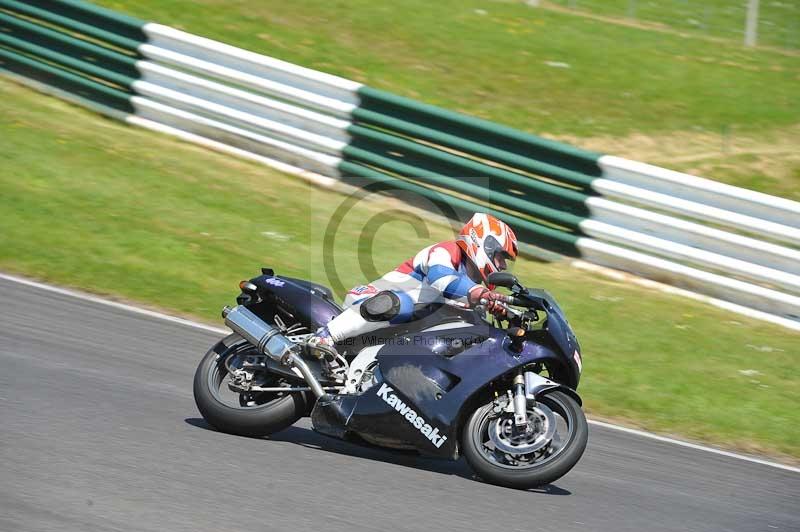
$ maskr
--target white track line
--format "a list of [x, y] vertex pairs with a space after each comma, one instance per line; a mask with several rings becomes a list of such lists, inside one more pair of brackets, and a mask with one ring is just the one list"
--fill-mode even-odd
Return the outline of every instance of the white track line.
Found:
[[683, 441], [643, 431], [594, 420], [588, 420], [590, 424], [646, 438], [662, 442], [678, 445], [684, 447], [707, 452], [727, 457], [759, 464], [797, 473], [800, 473], [800, 468], [774, 462], [750, 456], [735, 453], [698, 444]]
[[[98, 297], [85, 293], [57, 287], [16, 276], [0, 273], [0, 279], [71, 297], [81, 300], [107, 306], [201, 330], [226, 335], [230, 332], [226, 329], [218, 328], [181, 318]], [[745, 455], [666, 437], [643, 431], [594, 420], [589, 420], [589, 424], [653, 440], [711, 453], [726, 457], [745, 461], [796, 473], [800, 473], [800, 468], [795, 467]]]
[[189, 320], [173, 316], [102, 298], [85, 293], [61, 288], [46, 284], [11, 275], [0, 273], [0, 279], [9, 281], [55, 293], [94, 303], [108, 306], [138, 314], [171, 322], [190, 327], [224, 335], [231, 334], [229, 330], [210, 326]]

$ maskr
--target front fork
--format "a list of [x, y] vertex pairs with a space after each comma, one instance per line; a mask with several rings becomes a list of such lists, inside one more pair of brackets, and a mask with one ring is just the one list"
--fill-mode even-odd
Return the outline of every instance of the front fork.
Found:
[[526, 396], [525, 379], [524, 373], [520, 370], [514, 378], [513, 381], [513, 399], [514, 421], [516, 428], [527, 429], [528, 427], [528, 419], [527, 414], [528, 400]]
[[561, 385], [542, 376], [532, 371], [524, 371], [520, 369], [512, 381], [512, 401], [514, 416], [514, 423], [517, 428], [523, 430], [529, 430], [529, 426], [527, 413], [529, 402], [535, 405], [537, 396], [542, 393], [553, 388], [560, 388]]

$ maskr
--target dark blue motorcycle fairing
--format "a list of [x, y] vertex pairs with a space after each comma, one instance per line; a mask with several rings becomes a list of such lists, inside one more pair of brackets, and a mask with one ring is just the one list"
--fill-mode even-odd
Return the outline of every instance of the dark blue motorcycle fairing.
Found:
[[580, 345], [563, 311], [550, 293], [540, 289], [528, 289], [525, 293], [524, 298], [537, 302], [537, 307], [542, 309], [548, 314], [543, 329], [526, 332], [526, 338], [535, 342], [548, 344], [555, 350], [561, 353], [561, 366], [557, 380], [576, 390], [580, 381], [581, 369], [579, 362], [581, 355]]
[[273, 316], [267, 314], [275, 311], [276, 304], [290, 311], [293, 317], [312, 328], [311, 333], [317, 328], [325, 325], [343, 310], [330, 298], [328, 289], [309, 282], [276, 275], [263, 275], [250, 280], [256, 286], [263, 301], [247, 306], [262, 318], [272, 322]]
[[[508, 348], [509, 340], [505, 333], [487, 324], [478, 324], [463, 328], [419, 333], [404, 338], [405, 342], [386, 343], [377, 356], [382, 382], [367, 391], [358, 398], [347, 425], [347, 430], [368, 435], [370, 439], [375, 439], [409, 444], [423, 454], [455, 457], [459, 426], [464, 408], [470, 406], [470, 399], [492, 381], [521, 366], [540, 361], [557, 361], [561, 355], [547, 346], [527, 342], [520, 353], [512, 353]], [[461, 339], [465, 341], [482, 337], [487, 339], [450, 358], [436, 353], [435, 349], [441, 339]], [[433, 441], [398, 410], [406, 407], [445, 439]], [[404, 406], [392, 405], [386, 399], [394, 394]], [[391, 393], [381, 387], [384, 383], [391, 388]]]
[[[378, 355], [380, 382], [359, 396], [340, 396], [343, 410], [348, 413], [345, 429], [372, 443], [394, 447], [414, 449], [423, 454], [446, 457], [456, 457], [460, 423], [474, 405], [470, 401], [491, 382], [521, 366], [541, 361], [564, 369], [562, 383], [572, 388], [576, 388], [578, 371], [569, 349], [580, 349], [561, 311], [548, 294], [543, 293], [543, 305], [548, 313], [548, 321], [541, 331], [532, 331], [519, 354], [508, 349], [510, 341], [505, 332], [480, 319], [470, 318], [471, 323], [465, 327], [424, 332], [411, 332], [415, 327], [442, 322], [435, 317], [405, 324], [406, 332], [399, 331], [373, 335], [384, 344]], [[266, 274], [250, 280], [258, 288], [258, 297], [246, 305], [262, 318], [271, 321], [280, 308], [312, 329], [325, 325], [343, 310], [331, 298], [325, 287], [287, 277]]]
[[580, 347], [576, 337], [563, 311], [550, 293], [544, 290], [538, 289], [529, 289], [526, 294], [526, 298], [537, 301], [539, 306], [547, 312], [547, 327], [551, 332], [555, 341], [564, 352], [565, 356], [570, 357], [575, 350], [580, 351]]

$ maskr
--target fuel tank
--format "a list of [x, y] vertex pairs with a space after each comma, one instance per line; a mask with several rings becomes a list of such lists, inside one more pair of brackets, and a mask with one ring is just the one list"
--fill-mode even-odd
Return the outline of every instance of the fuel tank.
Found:
[[258, 298], [254, 298], [249, 301], [239, 301], [260, 317], [271, 322], [274, 314], [278, 314], [287, 323], [301, 322], [307, 326], [311, 333], [318, 328], [325, 325], [342, 311], [341, 307], [334, 301], [331, 291], [326, 287], [310, 282], [274, 274], [271, 270], [265, 269], [266, 273], [250, 280], [258, 289]]

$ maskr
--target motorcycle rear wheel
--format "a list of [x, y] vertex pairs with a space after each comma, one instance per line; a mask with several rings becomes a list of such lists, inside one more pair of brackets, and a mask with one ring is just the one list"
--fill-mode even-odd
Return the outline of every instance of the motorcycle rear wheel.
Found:
[[[499, 416], [494, 413], [494, 404], [491, 402], [475, 410], [464, 425], [462, 431], [462, 450], [467, 461], [476, 473], [484, 480], [490, 483], [517, 489], [530, 489], [551, 483], [560, 478], [572, 469], [583, 455], [588, 439], [588, 425], [580, 405], [571, 397], [559, 391], [553, 391], [539, 398], [539, 402], [561, 419], [560, 424], [564, 430], [558, 430], [550, 443], [526, 455], [515, 455], [494, 447], [489, 432], [493, 421]], [[529, 416], [536, 413], [533, 407], [529, 405]]]
[[[237, 335], [232, 335], [216, 344], [203, 358], [195, 373], [193, 389], [195, 401], [199, 411], [207, 422], [219, 431], [232, 434], [253, 437], [262, 437], [279, 431], [289, 427], [306, 414], [309, 407], [307, 393], [262, 393], [249, 396], [240, 395], [237, 401], [226, 401], [221, 392], [226, 385], [228, 373], [226, 361], [229, 357], [240, 356], [253, 348], [245, 342], [229, 342]], [[229, 392], [228, 396], [236, 397]]]

